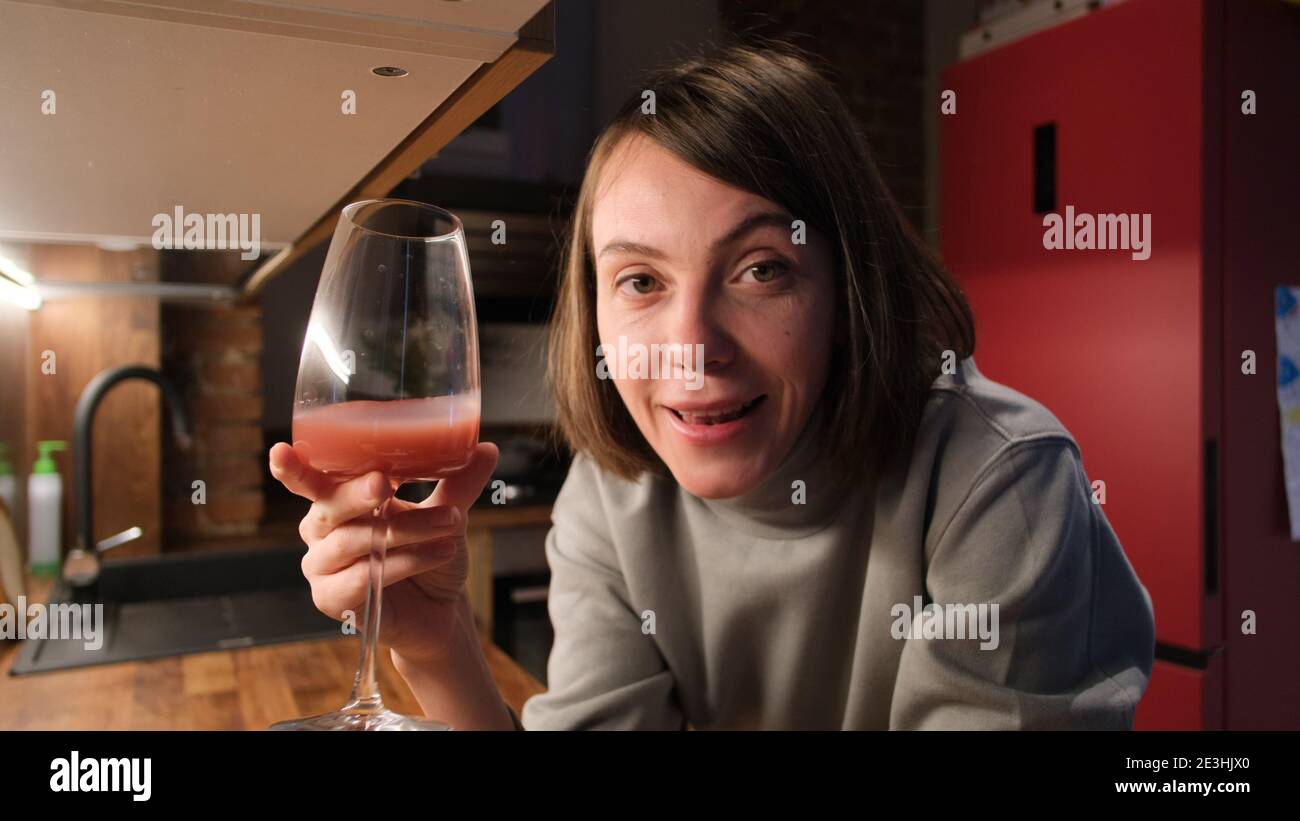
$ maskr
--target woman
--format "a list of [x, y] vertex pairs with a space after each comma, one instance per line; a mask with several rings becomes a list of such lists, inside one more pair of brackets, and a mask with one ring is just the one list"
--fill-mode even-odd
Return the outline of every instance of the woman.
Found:
[[[497, 450], [482, 443], [472, 463], [420, 505], [394, 502], [382, 638], [426, 713], [460, 728], [1128, 728], [1150, 672], [1154, 645], [1152, 605], [1097, 505], [1071, 435], [1040, 404], [980, 376], [971, 357], [975, 331], [960, 290], [903, 220], [834, 89], [796, 51], [732, 47], [651, 76], [594, 145], [566, 253], [549, 357], [560, 431], [576, 454], [547, 538], [554, 645], [548, 666], [549, 692], [530, 699], [518, 717], [501, 701], [479, 649], [464, 591], [466, 510], [490, 478]], [[270, 453], [273, 475], [314, 503], [300, 530], [309, 550], [302, 563], [319, 609], [336, 618], [364, 603], [370, 511], [388, 491], [379, 473], [334, 486], [279, 444]], [[654, 346], [676, 346], [680, 356], [652, 372], [618, 366]]]

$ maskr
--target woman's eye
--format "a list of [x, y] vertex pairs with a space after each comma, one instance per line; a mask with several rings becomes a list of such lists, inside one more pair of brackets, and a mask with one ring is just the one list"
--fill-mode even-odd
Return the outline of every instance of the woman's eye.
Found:
[[744, 275], [752, 275], [754, 280], [760, 283], [770, 283], [786, 273], [789, 268], [784, 263], [774, 260], [763, 261], [746, 267]]
[[632, 274], [619, 281], [619, 289], [625, 291], [630, 287], [633, 293], [641, 295], [646, 295], [653, 292], [656, 284], [654, 278], [647, 274]]

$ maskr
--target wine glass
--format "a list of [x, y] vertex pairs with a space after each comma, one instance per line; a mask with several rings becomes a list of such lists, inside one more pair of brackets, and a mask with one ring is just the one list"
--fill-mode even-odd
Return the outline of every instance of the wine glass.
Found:
[[[374, 199], [345, 206], [331, 242], [313, 304], [298, 371], [293, 422], [293, 449], [312, 468], [343, 480], [377, 470], [386, 472], [395, 490], [404, 482], [437, 480], [466, 466], [478, 442], [480, 409], [477, 329], [466, 244], [460, 219], [444, 209], [408, 200]], [[368, 586], [359, 667], [350, 701], [338, 711], [271, 725], [273, 730], [418, 730], [451, 729], [446, 723], [400, 715], [384, 708], [375, 677], [386, 545], [385, 501], [373, 513]]]

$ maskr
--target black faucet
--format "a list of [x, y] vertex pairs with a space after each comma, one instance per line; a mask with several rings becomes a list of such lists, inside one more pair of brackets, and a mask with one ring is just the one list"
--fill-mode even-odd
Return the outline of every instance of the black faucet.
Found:
[[97, 546], [93, 536], [92, 468], [93, 458], [92, 438], [94, 415], [102, 398], [117, 384], [126, 380], [139, 378], [153, 382], [158, 386], [169, 409], [174, 436], [182, 450], [188, 450], [192, 444], [187, 413], [176, 389], [158, 370], [142, 365], [131, 365], [107, 369], [96, 375], [87, 385], [79, 397], [74, 416], [74, 483], [76, 491], [79, 545], [83, 550], [94, 552]]

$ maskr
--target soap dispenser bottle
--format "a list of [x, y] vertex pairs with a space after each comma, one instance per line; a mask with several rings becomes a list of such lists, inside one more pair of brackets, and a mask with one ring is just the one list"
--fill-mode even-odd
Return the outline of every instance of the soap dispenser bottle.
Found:
[[51, 455], [53, 451], [66, 449], [66, 442], [59, 440], [42, 440], [37, 443], [38, 456], [28, 481], [28, 501], [29, 563], [32, 574], [39, 576], [54, 576], [58, 573], [62, 556], [61, 521], [62, 517], [62, 483], [57, 465]]

